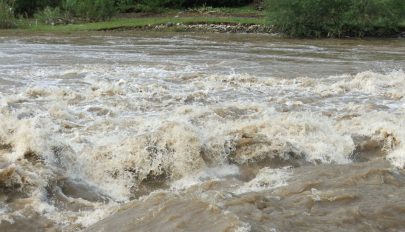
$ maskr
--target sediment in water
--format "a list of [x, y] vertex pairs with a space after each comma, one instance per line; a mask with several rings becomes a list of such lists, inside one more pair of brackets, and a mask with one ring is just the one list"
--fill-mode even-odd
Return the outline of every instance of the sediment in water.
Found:
[[[202, 72], [201, 61], [193, 67], [195, 55], [190, 55], [184, 66], [167, 64], [161, 60], [157, 65], [155, 59], [165, 59], [170, 44], [145, 63], [137, 66], [125, 59], [124, 63], [76, 64], [55, 67], [48, 59], [49, 66], [38, 68], [34, 65], [17, 69], [4, 66], [2, 77], [12, 75], [28, 82], [27, 76], [33, 80], [29, 86], [10, 81], [16, 90], [2, 89], [0, 119], [0, 230], [44, 230], [67, 231], [112, 229], [133, 230], [158, 230], [164, 227], [169, 230], [222, 231], [285, 231], [298, 230], [331, 231], [400, 231], [403, 226], [404, 156], [404, 100], [402, 91], [405, 83], [405, 74], [400, 70], [381, 72], [370, 71], [332, 76], [311, 77], [299, 76], [290, 77], [235, 73], [225, 74], [218, 70]], [[103, 44], [98, 47], [80, 45], [80, 49], [85, 49], [100, 62], [108, 53], [101, 49], [112, 45]], [[146, 45], [142, 44], [127, 54], [120, 51], [113, 57], [116, 61], [133, 54], [147, 59], [133, 51]], [[300, 51], [326, 51], [317, 47], [313, 48], [299, 47]], [[196, 41], [187, 40], [184, 50], [195, 45]], [[235, 55], [233, 49], [223, 53]], [[216, 62], [206, 66], [211, 70]], [[201, 47], [210, 46], [205, 41]], [[115, 38], [107, 43], [117, 42]]]

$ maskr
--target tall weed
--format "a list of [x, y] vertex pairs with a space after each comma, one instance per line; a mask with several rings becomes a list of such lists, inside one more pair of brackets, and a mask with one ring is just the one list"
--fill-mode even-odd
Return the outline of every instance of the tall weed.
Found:
[[14, 15], [14, 10], [11, 4], [4, 0], [0, 0], [0, 28], [12, 28], [16, 27], [16, 19]]

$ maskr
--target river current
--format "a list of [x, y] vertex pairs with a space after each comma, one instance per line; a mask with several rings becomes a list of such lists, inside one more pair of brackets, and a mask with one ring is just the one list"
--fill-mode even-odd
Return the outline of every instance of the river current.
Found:
[[226, 34], [180, 34], [113, 32], [108, 34], [99, 32], [64, 36], [4, 35], [0, 36], [0, 231], [279, 231], [405, 231], [405, 39], [368, 40], [301, 40], [283, 39], [268, 35]]

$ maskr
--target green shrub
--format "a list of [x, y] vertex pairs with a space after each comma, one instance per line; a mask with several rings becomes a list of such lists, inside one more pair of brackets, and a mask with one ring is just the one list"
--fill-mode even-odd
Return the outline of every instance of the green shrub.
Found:
[[4, 0], [0, 0], [0, 28], [12, 28], [16, 26], [16, 20], [14, 15], [14, 11], [10, 4]]
[[134, 0], [116, 0], [115, 3], [116, 9], [120, 12], [129, 12], [134, 11], [135, 7]]
[[63, 0], [61, 4], [61, 6], [63, 10], [64, 11], [68, 13], [73, 15], [75, 11], [76, 6], [78, 2], [77, 0]]
[[114, 1], [110, 0], [65, 0], [62, 4], [63, 9], [69, 14], [73, 16], [81, 18], [88, 21], [97, 21], [110, 19], [115, 13]]
[[136, 7], [138, 11], [147, 12], [156, 12], [154, 13], [160, 12], [167, 8], [181, 8], [184, 2], [184, 0], [139, 0], [137, 5], [136, 6]]
[[398, 32], [400, 22], [405, 19], [405, 0], [363, 0], [355, 1], [353, 0], [350, 10], [346, 13], [345, 18], [344, 30], [350, 34], [359, 36], [372, 35], [388, 35]]
[[405, 14], [405, 0], [267, 0], [266, 8], [269, 15], [269, 22], [274, 25], [276, 29], [291, 36], [308, 37], [320, 37], [365, 36], [376, 36], [389, 35], [398, 31], [398, 26]]
[[36, 19], [43, 23], [50, 24], [55, 25], [53, 24], [63, 23], [65, 20], [63, 15], [59, 7], [53, 8], [46, 6], [45, 9], [34, 15]]

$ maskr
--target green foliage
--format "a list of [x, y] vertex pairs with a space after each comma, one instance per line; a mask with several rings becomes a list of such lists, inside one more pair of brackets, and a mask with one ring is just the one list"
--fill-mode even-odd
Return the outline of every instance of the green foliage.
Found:
[[363, 36], [388, 35], [396, 32], [400, 23], [405, 15], [405, 0], [267, 0], [267, 9], [269, 16], [270, 23], [274, 25], [277, 29], [291, 36], [308, 37], [322, 37]]
[[48, 24], [54, 25], [65, 20], [62, 13], [59, 7], [53, 8], [52, 8], [48, 6], [43, 10], [41, 11], [40, 12], [35, 14], [34, 17], [41, 22]]
[[398, 27], [401, 21], [405, 19], [405, 0], [359, 0], [353, 2], [349, 10], [345, 16], [345, 30], [352, 34], [358, 34], [358, 36], [371, 35], [379, 35], [390, 34], [394, 33], [398, 31]]
[[0, 0], [0, 28], [12, 28], [16, 26], [16, 19], [15, 19], [13, 7], [8, 2], [4, 0]]
[[253, 0], [184, 0], [183, 6], [188, 7], [202, 6], [203, 5], [215, 7], [236, 7], [245, 5], [249, 4], [253, 2]]
[[46, 18], [52, 16], [57, 13], [63, 14], [63, 15], [67, 14], [73, 17], [74, 16], [79, 17], [86, 20], [92, 21], [105, 20], [111, 18], [115, 11], [115, 3], [121, 0], [12, 0], [15, 1], [15, 9], [17, 14], [29, 16], [34, 16], [41, 19]]
[[108, 0], [65, 0], [62, 4], [63, 9], [70, 15], [84, 19], [88, 21], [97, 21], [110, 19], [115, 13], [114, 1]]
[[116, 7], [119, 12], [130, 12], [135, 10], [135, 7], [134, 0], [116, 0], [115, 3]]
[[51, 7], [56, 7], [60, 5], [62, 0], [15, 0], [15, 10], [17, 14], [27, 15], [30, 16], [34, 15], [34, 13], [43, 9], [48, 6]]
[[181, 8], [185, 0], [138, 0], [136, 6], [136, 10], [142, 12], [155, 12], [153, 13], [162, 12], [164, 9], [169, 8]]
[[[30, 17], [33, 16], [41, 18], [46, 17], [46, 14], [58, 13], [55, 10], [58, 6], [62, 14], [66, 13], [72, 17], [78, 17], [85, 20], [94, 21], [104, 20], [110, 18], [116, 11], [123, 12], [131, 12], [135, 11], [148, 12], [161, 12], [167, 9], [180, 9], [184, 8], [205, 6], [210, 7], [233, 7], [245, 5], [253, 2], [255, 0], [7, 0], [15, 2], [15, 13], [18, 15], [22, 15]], [[53, 12], [49, 10], [53, 8]]]
[[[145, 12], [157, 12], [161, 11], [166, 8], [179, 8], [200, 7], [202, 6], [207, 7], [236, 7], [246, 5], [253, 2], [253, 0], [133, 0], [137, 10]], [[132, 1], [130, 0], [123, 0], [126, 1]]]

